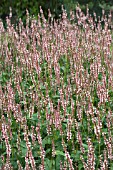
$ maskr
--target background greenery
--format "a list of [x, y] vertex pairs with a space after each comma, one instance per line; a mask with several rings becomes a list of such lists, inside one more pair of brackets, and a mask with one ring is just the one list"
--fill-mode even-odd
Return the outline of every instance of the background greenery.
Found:
[[13, 15], [12, 22], [15, 23], [18, 21], [18, 18], [22, 18], [23, 21], [25, 21], [25, 19], [26, 7], [29, 11], [30, 15], [34, 15], [36, 18], [39, 11], [39, 6], [42, 6], [42, 8], [44, 12], [45, 17], [49, 16], [48, 15], [48, 7], [51, 11], [51, 12], [55, 18], [59, 18], [59, 14], [60, 15], [62, 11], [61, 9], [61, 5], [63, 4], [69, 15], [70, 9], [75, 10], [77, 4], [79, 3], [82, 10], [85, 12], [87, 3], [89, 7], [89, 11], [91, 14], [95, 11], [99, 17], [100, 15], [101, 17], [102, 9], [105, 9], [106, 14], [107, 13], [111, 10], [113, 14], [113, 0], [31, 0], [33, 1], [25, 0], [1, 0], [0, 3], [0, 18], [2, 18], [4, 22], [7, 15], [8, 17], [9, 13], [9, 7], [12, 7], [12, 11]]

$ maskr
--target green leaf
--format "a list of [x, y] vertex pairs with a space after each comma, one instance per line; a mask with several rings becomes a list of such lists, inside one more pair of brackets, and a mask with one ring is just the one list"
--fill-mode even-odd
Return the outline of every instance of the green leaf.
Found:
[[105, 120], [105, 116], [103, 116], [102, 119], [102, 124]]
[[102, 80], [102, 74], [103, 73], [99, 72], [98, 77], [99, 80]]
[[75, 151], [77, 150], [73, 151], [77, 153], [73, 153], [72, 152], [71, 157], [77, 161], [80, 160], [80, 155], [81, 151]]
[[51, 152], [51, 149], [49, 147], [46, 151], [46, 155], [47, 154]]
[[110, 166], [110, 170], [113, 170], [113, 163], [111, 163]]
[[60, 96], [58, 95], [56, 95], [51, 98], [55, 99], [60, 99]]
[[20, 145], [22, 156], [23, 157], [25, 157], [27, 152], [26, 142], [25, 141], [21, 141]]
[[55, 151], [56, 155], [60, 155], [65, 156], [65, 155], [62, 151], [56, 150]]
[[34, 113], [32, 116], [32, 120], [36, 120], [35, 121], [39, 118], [37, 118], [38, 113]]
[[103, 128], [105, 129], [102, 129], [102, 132], [108, 133], [108, 129], [107, 128]]
[[86, 144], [82, 144], [84, 148], [88, 150], [88, 145]]
[[83, 169], [83, 165], [81, 164], [78, 165], [79, 170]]
[[3, 156], [7, 154], [5, 151], [2, 155]]
[[59, 170], [60, 168], [60, 162], [62, 161], [63, 163], [64, 157], [61, 156], [63, 155], [57, 155], [56, 158], [56, 167], [55, 165], [56, 170]]
[[22, 148], [22, 157], [25, 157], [27, 152], [27, 148]]
[[46, 90], [46, 87], [42, 85], [41, 86], [41, 90]]
[[45, 158], [44, 165], [45, 163], [46, 170], [51, 170], [52, 168], [52, 161], [47, 158]]
[[0, 169], [3, 169], [1, 168], [2, 166], [2, 160], [0, 156]]
[[42, 144], [44, 148], [46, 144], [51, 144], [51, 139], [49, 138], [48, 137], [47, 135], [42, 141]]

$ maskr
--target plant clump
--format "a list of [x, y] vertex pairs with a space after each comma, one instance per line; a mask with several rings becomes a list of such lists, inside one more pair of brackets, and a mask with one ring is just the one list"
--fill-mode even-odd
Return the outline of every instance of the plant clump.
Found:
[[90, 170], [102, 170], [113, 169], [113, 35], [111, 18], [111, 14], [107, 17], [103, 11], [102, 18], [97, 18], [95, 12], [93, 17], [89, 14], [88, 7], [85, 15], [82, 11], [78, 5], [76, 8], [76, 15], [72, 10], [70, 13], [70, 19], [68, 19], [66, 11], [62, 7], [62, 17], [58, 20], [54, 19], [49, 10], [48, 19], [45, 19], [42, 9], [40, 7], [40, 13], [37, 20], [34, 18], [30, 18], [28, 10], [26, 13], [26, 25], [24, 25], [21, 19], [15, 27], [11, 22], [12, 15], [6, 18], [7, 27], [5, 29], [0, 19], [0, 56], [1, 64], [0, 66], [2, 71], [0, 77], [1, 82], [0, 89], [0, 107], [1, 113], [0, 130], [0, 168], [3, 170], [23, 169], [28, 170], [32, 169], [49, 170], [75, 170]]

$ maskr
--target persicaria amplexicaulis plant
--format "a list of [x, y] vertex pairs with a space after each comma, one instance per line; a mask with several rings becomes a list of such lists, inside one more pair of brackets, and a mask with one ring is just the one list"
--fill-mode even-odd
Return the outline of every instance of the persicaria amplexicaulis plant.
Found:
[[60, 19], [55, 20], [49, 10], [48, 19], [45, 19], [42, 9], [40, 7], [40, 13], [37, 20], [29, 15], [29, 11], [26, 11], [26, 23], [24, 24], [20, 18], [17, 25], [13, 25], [11, 22], [12, 17], [11, 13], [6, 19], [6, 27], [5, 29], [3, 23], [0, 19], [0, 54], [1, 66], [0, 107], [1, 113], [0, 130], [0, 168], [3, 170], [23, 169], [28, 170], [69, 170], [94, 170], [98, 169], [103, 170], [113, 169], [113, 30], [113, 26], [111, 13], [107, 16], [102, 11], [102, 17], [97, 17], [95, 13], [91, 17], [88, 7], [85, 15], [78, 5], [75, 12], [70, 11], [70, 19], [68, 19], [66, 11], [62, 7], [62, 15]]

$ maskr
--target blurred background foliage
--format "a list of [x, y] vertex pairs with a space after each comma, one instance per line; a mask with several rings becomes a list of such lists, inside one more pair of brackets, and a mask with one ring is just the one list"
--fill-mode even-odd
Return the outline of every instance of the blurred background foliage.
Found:
[[113, 0], [31, 0], [33, 1], [25, 0], [0, 0], [0, 17], [4, 22], [9, 13], [9, 7], [13, 8], [12, 9], [13, 16], [12, 18], [12, 22], [15, 23], [17, 22], [19, 18], [22, 18], [23, 22], [25, 22], [25, 18], [26, 10], [27, 8], [31, 16], [34, 15], [37, 19], [40, 7], [41, 5], [44, 12], [45, 17], [47, 18], [48, 14], [48, 9], [52, 10], [51, 11], [51, 12], [55, 18], [59, 18], [59, 16], [62, 12], [62, 10], [61, 6], [63, 5], [69, 15], [70, 10], [71, 10], [75, 11], [76, 7], [77, 4], [79, 3], [82, 10], [83, 10], [85, 13], [87, 4], [88, 4], [89, 10], [89, 11], [92, 15], [94, 11], [96, 12], [97, 16], [101, 16], [102, 12], [102, 9], [104, 9], [106, 13], [107, 14], [111, 9], [112, 15], [113, 13]]

